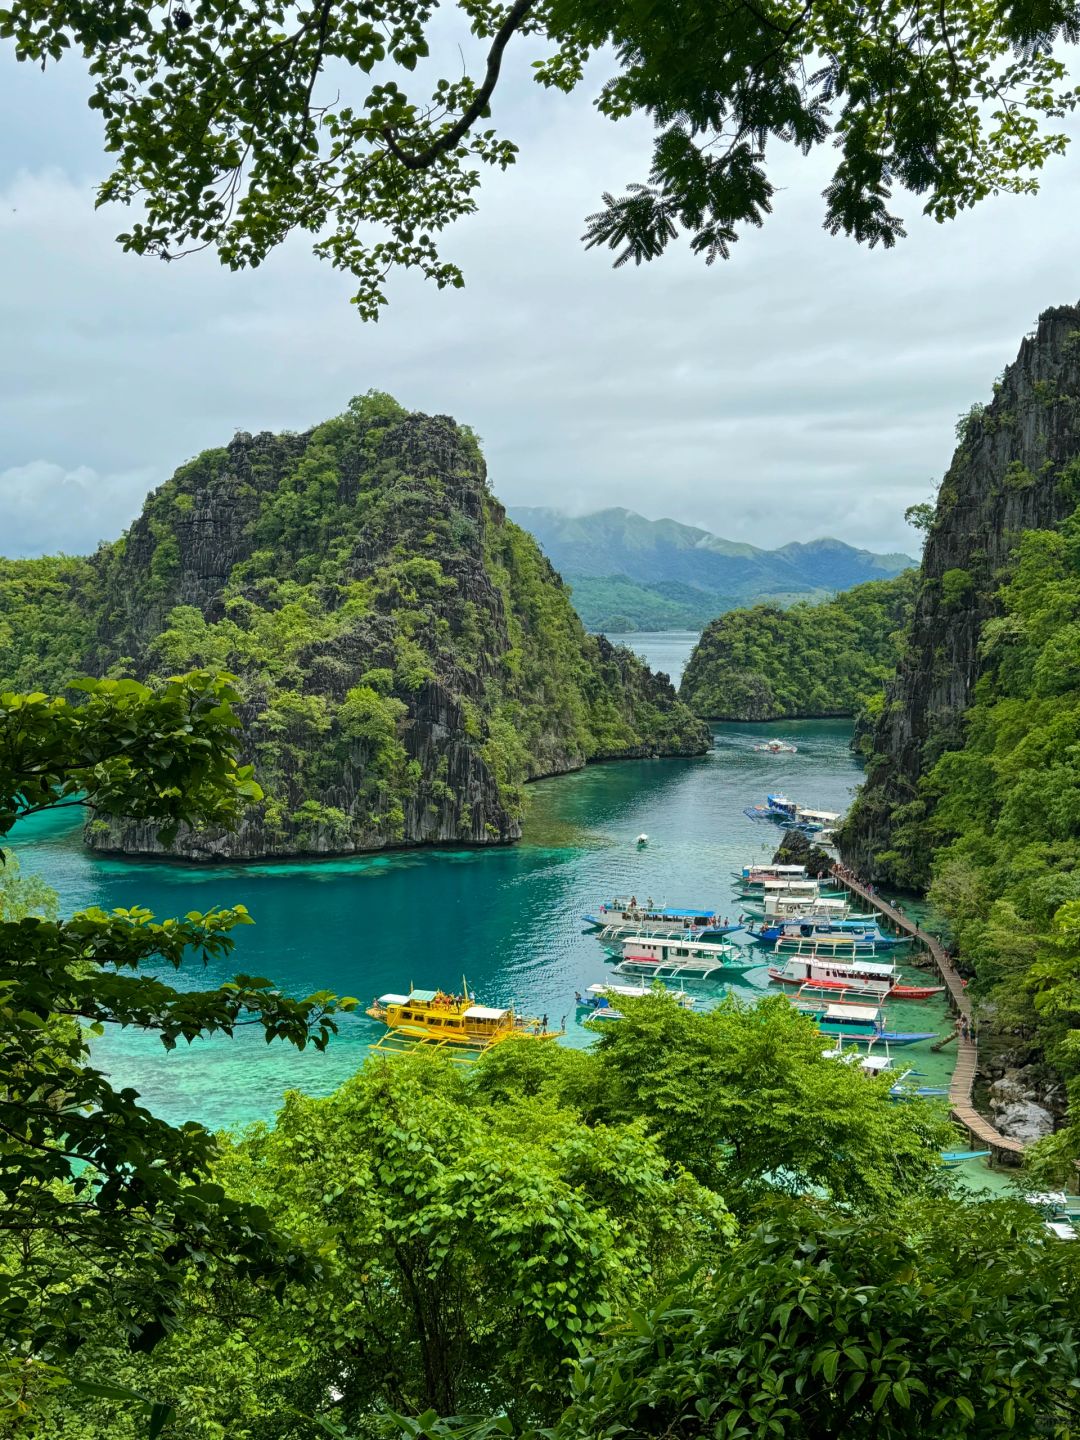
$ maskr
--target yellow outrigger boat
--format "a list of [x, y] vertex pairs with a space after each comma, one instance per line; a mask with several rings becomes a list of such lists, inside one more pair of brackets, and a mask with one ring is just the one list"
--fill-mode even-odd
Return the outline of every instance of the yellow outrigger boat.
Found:
[[550, 1040], [565, 1032], [547, 1029], [547, 1016], [540, 1019], [520, 1016], [510, 1007], [479, 1006], [465, 988], [462, 993], [454, 994], [440, 990], [413, 989], [407, 995], [389, 994], [378, 997], [366, 1011], [369, 1016], [386, 1024], [388, 1029], [372, 1049], [386, 1053], [399, 1053], [423, 1044], [444, 1048], [462, 1061], [471, 1061], [486, 1049], [511, 1037]]

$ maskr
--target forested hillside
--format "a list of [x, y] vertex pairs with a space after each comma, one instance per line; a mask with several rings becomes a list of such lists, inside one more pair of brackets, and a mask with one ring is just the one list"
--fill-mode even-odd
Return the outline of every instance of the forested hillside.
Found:
[[730, 612], [713, 621], [704, 632], [687, 664], [679, 694], [695, 713], [712, 719], [755, 720], [852, 715], [865, 706], [878, 704], [883, 687], [895, 670], [915, 590], [916, 571], [911, 570], [894, 579], [868, 582], [824, 603], [797, 604], [786, 610], [766, 605]]
[[510, 514], [539, 540], [546, 554], [573, 589], [575, 606], [589, 630], [699, 628], [722, 612], [759, 601], [785, 606], [800, 599], [818, 599], [865, 581], [894, 576], [914, 563], [906, 555], [869, 553], [833, 539], [789, 543], [773, 551], [725, 539], [710, 532], [669, 519], [651, 520], [619, 506], [576, 518], [546, 507], [515, 507]]
[[[960, 962], [975, 978], [975, 993], [1009, 1048], [998, 1098], [1042, 1102], [1034, 1123], [1047, 1130], [1062, 1098], [1044, 1061], [1068, 1081], [1074, 1110], [1080, 1099], [1080, 1002], [1075, 979], [1080, 959], [1080, 439], [1080, 307], [1049, 310], [996, 385], [990, 404], [974, 407], [958, 428], [959, 446], [942, 484], [920, 574], [912, 626], [873, 736], [867, 781], [843, 833], [844, 855], [873, 877], [929, 891], [952, 926]], [[1080, 1148], [1080, 1126], [1045, 1143], [1067, 1156], [1056, 1177], [1063, 1180]]]
[[[364, 850], [395, 844], [437, 842], [501, 843], [520, 836], [525, 781], [601, 758], [701, 753], [709, 733], [634, 656], [584, 632], [563, 586], [530, 537], [510, 522], [487, 487], [483, 460], [472, 434], [446, 417], [412, 416], [385, 395], [356, 400], [347, 413], [304, 434], [237, 436], [228, 447], [199, 455], [150, 497], [128, 534], [87, 561], [8, 561], [0, 575], [0, 685], [59, 686], [79, 673], [163, 675], [199, 667], [235, 673], [244, 697], [245, 759], [255, 764], [267, 798], [250, 809], [235, 832], [180, 832], [175, 849], [192, 858]], [[152, 824], [99, 821], [88, 838], [99, 847], [146, 853], [159, 848]]]

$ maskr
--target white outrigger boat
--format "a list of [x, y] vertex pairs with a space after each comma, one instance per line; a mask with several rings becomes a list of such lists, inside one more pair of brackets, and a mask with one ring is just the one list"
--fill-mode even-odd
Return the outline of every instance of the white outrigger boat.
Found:
[[774, 941], [773, 954], [777, 956], [789, 955], [829, 960], [836, 959], [851, 962], [864, 957], [870, 959], [892, 948], [889, 939], [880, 940], [872, 933], [868, 935], [838, 931], [819, 932], [808, 926], [806, 935], [800, 925], [788, 928]]
[[[843, 1063], [855, 1066], [864, 1073], [874, 1077], [891, 1071], [893, 1061], [886, 1048], [884, 1053], [874, 1053], [871, 1047], [865, 1055], [853, 1046], [845, 1050], [843, 1036], [837, 1034], [835, 1045], [824, 1050], [823, 1057], [827, 1059], [836, 1059]], [[909, 1068], [894, 1083], [898, 1085], [911, 1072]]]
[[795, 864], [751, 864], [742, 867], [740, 871], [732, 873], [737, 889], [760, 892], [766, 881], [794, 881], [807, 879], [806, 866]]
[[763, 908], [765, 920], [818, 922], [826, 919], [832, 922], [850, 921], [854, 923], [876, 925], [878, 920], [877, 913], [871, 912], [853, 915], [850, 903], [843, 898], [817, 895], [809, 902], [799, 896], [777, 893], [769, 893], [764, 900]]
[[617, 973], [672, 978], [681, 976], [707, 978], [722, 971], [736, 975], [760, 967], [762, 962], [750, 952], [739, 949], [729, 943], [679, 939], [671, 940], [656, 936], [638, 935], [624, 938], [621, 944], [621, 961], [615, 968]]
[[657, 904], [650, 899], [641, 904], [633, 896], [616, 898], [601, 905], [596, 913], [585, 914], [582, 918], [587, 924], [600, 931], [600, 939], [610, 941], [626, 935], [656, 935], [674, 939], [687, 938], [718, 940], [742, 928], [740, 922], [733, 923], [711, 906], [676, 906], [665, 903]]
[[805, 910], [813, 909], [823, 899], [845, 899], [844, 895], [835, 889], [823, 887], [818, 880], [794, 880], [790, 881], [766, 881], [761, 891], [744, 894], [739, 901], [745, 910], [765, 914], [770, 900], [794, 901], [801, 904]]
[[694, 999], [683, 990], [670, 990], [658, 985], [648, 986], [644, 982], [636, 986], [602, 983], [590, 985], [585, 992], [575, 992], [576, 1009], [585, 1013], [583, 1018], [594, 1020], [620, 1020], [624, 1018], [621, 1012], [612, 1004], [612, 1000], [625, 997], [637, 999], [663, 994], [671, 996], [683, 1009], [694, 1009]]
[[897, 999], [924, 999], [943, 991], [943, 986], [912, 984], [900, 981], [895, 964], [861, 959], [837, 960], [809, 954], [787, 956], [783, 967], [770, 966], [768, 973], [771, 982], [804, 991], [842, 995], [846, 998], [860, 996], [883, 998], [887, 995]]
[[779, 739], [772, 739], [767, 741], [755, 743], [752, 749], [757, 752], [774, 754], [789, 753], [797, 753], [798, 748], [795, 744]]

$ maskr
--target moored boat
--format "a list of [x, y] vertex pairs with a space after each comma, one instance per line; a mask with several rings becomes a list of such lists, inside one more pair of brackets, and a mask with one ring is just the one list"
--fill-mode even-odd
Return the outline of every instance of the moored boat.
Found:
[[767, 920], [752, 922], [746, 927], [749, 935], [756, 943], [774, 943], [779, 940], [796, 936], [803, 938], [847, 937], [867, 943], [872, 942], [881, 950], [894, 949], [907, 944], [909, 937], [898, 937], [886, 934], [872, 921], [856, 923], [816, 913], [789, 919], [781, 919], [771, 923]]
[[832, 827], [842, 818], [839, 812], [832, 812], [802, 805], [780, 792], [766, 795], [766, 814], [783, 826], [816, 833]]
[[[419, 1044], [433, 1043], [460, 1052], [478, 1052], [514, 1036], [551, 1040], [563, 1032], [548, 1029], [547, 1018], [520, 1017], [513, 1008], [478, 1005], [465, 988], [461, 993], [412, 988], [408, 994], [390, 993], [377, 997], [366, 1013], [387, 1026], [387, 1032], [373, 1048], [385, 1051], [407, 1049]], [[466, 1053], [462, 1058], [474, 1058]]]
[[886, 1029], [880, 1006], [874, 1003], [864, 1004], [847, 1003], [830, 1000], [818, 1003], [793, 1000], [794, 1007], [817, 1023], [817, 1028], [822, 1035], [840, 1037], [854, 1044], [907, 1046], [936, 1038], [933, 1032], [900, 1032]]
[[602, 904], [597, 912], [584, 915], [583, 920], [593, 928], [601, 930], [605, 939], [624, 934], [655, 934], [673, 938], [691, 936], [703, 939], [718, 940], [742, 928], [741, 923], [721, 915], [713, 906], [657, 904], [650, 898], [641, 904], [632, 896], [615, 898]]
[[615, 966], [617, 973], [675, 978], [683, 976], [705, 978], [723, 972], [738, 974], [760, 966], [761, 962], [749, 952], [737, 948], [729, 943], [679, 939], [671, 940], [656, 936], [639, 935], [625, 937], [622, 942], [620, 963]]
[[635, 986], [599, 983], [588, 986], [585, 992], [575, 992], [575, 1004], [579, 1013], [584, 1012], [584, 1018], [608, 1021], [620, 1020], [624, 1018], [613, 1002], [623, 998], [647, 998], [659, 995], [668, 995], [684, 1009], [694, 1009], [694, 1000], [684, 990], [670, 990], [658, 985], [648, 986], [643, 983]]
[[809, 956], [822, 959], [838, 959], [849, 961], [864, 957], [871, 958], [889, 948], [889, 943], [876, 941], [872, 934], [868, 936], [847, 932], [838, 932], [831, 929], [818, 931], [811, 927], [801, 927], [794, 928], [786, 927], [774, 943], [774, 955]]
[[815, 880], [796, 880], [767, 881], [758, 889], [737, 889], [741, 903], [745, 909], [764, 915], [770, 900], [782, 900], [799, 904], [808, 909], [821, 899], [832, 899], [847, 903], [845, 893]]
[[864, 960], [844, 962], [805, 955], [788, 957], [783, 967], [770, 967], [768, 973], [771, 982], [785, 986], [828, 993], [855, 992], [899, 999], [924, 999], [943, 992], [944, 987], [908, 983], [899, 978], [894, 964]]
[[732, 872], [732, 878], [740, 885], [760, 887], [766, 880], [795, 880], [807, 878], [806, 867], [798, 864], [762, 864], [744, 865], [740, 871]]

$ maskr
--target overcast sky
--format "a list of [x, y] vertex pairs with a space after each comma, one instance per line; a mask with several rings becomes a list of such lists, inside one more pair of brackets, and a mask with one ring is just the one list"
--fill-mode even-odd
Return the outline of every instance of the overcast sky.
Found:
[[352, 287], [295, 242], [253, 274], [233, 275], [205, 256], [170, 265], [124, 255], [111, 238], [128, 223], [123, 211], [94, 214], [93, 187], [106, 168], [78, 69], [66, 63], [45, 74], [0, 56], [0, 553], [83, 552], [121, 532], [149, 490], [199, 449], [224, 443], [237, 430], [303, 428], [341, 410], [352, 395], [376, 386], [412, 408], [451, 414], [480, 432], [495, 492], [508, 504], [546, 504], [577, 512], [616, 504], [767, 546], [829, 534], [868, 548], [918, 550], [902, 511], [927, 496], [949, 461], [956, 415], [982, 399], [1043, 308], [1080, 299], [1080, 147], [1048, 171], [1039, 198], [997, 200], [945, 227], [919, 220], [915, 201], [902, 197], [911, 235], [892, 252], [871, 252], [821, 231], [822, 189], [832, 155], [784, 165], [785, 189], [763, 231], [746, 233], [730, 262], [707, 269], [682, 250], [649, 267], [611, 270], [607, 253], [585, 252], [578, 237], [602, 190], [645, 178], [647, 129], [600, 120], [585, 93], [564, 100], [532, 87], [524, 62], [509, 68], [494, 117], [522, 147], [518, 166], [485, 182], [480, 214], [445, 235], [445, 252], [465, 267], [466, 290], [441, 292], [411, 277], [393, 284], [390, 308], [378, 325], [364, 325], [347, 302]]

